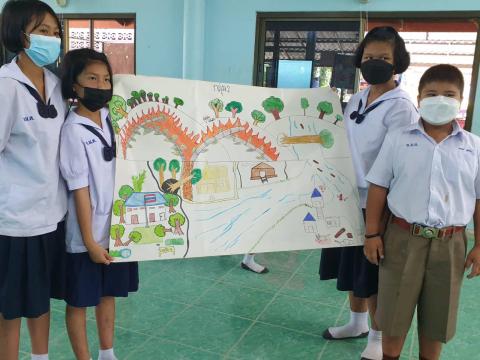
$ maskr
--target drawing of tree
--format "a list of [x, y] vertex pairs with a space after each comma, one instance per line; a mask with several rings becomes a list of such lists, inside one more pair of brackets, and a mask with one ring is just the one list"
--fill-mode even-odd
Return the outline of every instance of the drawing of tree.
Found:
[[112, 123], [116, 123], [123, 118], [128, 116], [127, 109], [127, 103], [123, 97], [117, 95], [113, 95], [112, 98], [109, 103], [109, 108], [111, 116]]
[[142, 234], [140, 232], [136, 231], [131, 231], [129, 235], [129, 240], [123, 245], [128, 246], [131, 242], [138, 243], [140, 242], [142, 238]]
[[148, 101], [147, 100], [147, 96], [146, 91], [142, 89], [143, 90], [140, 90], [139, 94], [143, 101], [144, 102]]
[[301, 99], [301, 108], [302, 108], [304, 112], [304, 116], [306, 116], [306, 110], [309, 106], [309, 103], [307, 98], [303, 97]]
[[137, 104], [138, 105], [142, 103], [140, 93], [137, 91], [132, 91], [131, 94], [132, 96], [135, 100]]
[[319, 119], [323, 119], [325, 114], [329, 115], [333, 113], [333, 107], [331, 103], [326, 101], [319, 102], [317, 109], [320, 113], [319, 115]]
[[132, 180], [134, 192], [141, 192], [142, 190], [143, 184], [145, 180], [146, 176], [146, 170], [145, 170], [142, 172], [137, 176], [132, 176]]
[[190, 176], [182, 178], [179, 182], [178, 182], [170, 184], [169, 188], [169, 192], [172, 193], [176, 193], [176, 192], [181, 186], [185, 185], [183, 193], [185, 199], [186, 198], [187, 198], [191, 200], [191, 185], [195, 185], [196, 184], [200, 181], [202, 177], [202, 173], [200, 169], [196, 168], [191, 171]]
[[132, 110], [136, 105], [136, 102], [134, 98], [132, 97], [127, 100], [128, 107], [129, 105]]
[[185, 222], [185, 218], [182, 214], [177, 212], [169, 217], [168, 224], [174, 228], [173, 233], [174, 234], [178, 235], [182, 235], [184, 234], [181, 228], [181, 227]]
[[266, 117], [264, 113], [258, 110], [253, 110], [251, 114], [252, 117], [254, 121], [253, 125], [258, 125], [258, 123], [263, 123], [266, 121]]
[[332, 133], [328, 129], [324, 129], [317, 135], [308, 135], [298, 136], [284, 137], [280, 140], [282, 144], [301, 144], [316, 143], [320, 144], [325, 148], [331, 148], [334, 143], [334, 138]]
[[164, 180], [164, 171], [166, 170], [167, 164], [165, 160], [162, 158], [160, 157], [155, 160], [153, 165], [155, 170], [158, 171], [159, 175], [159, 180], [160, 186], [163, 184]]
[[128, 185], [122, 185], [119, 190], [118, 194], [120, 198], [120, 200], [116, 200], [114, 203], [113, 207], [113, 211], [116, 216], [120, 216], [120, 222], [121, 224], [125, 223], [125, 203], [126, 201], [131, 195], [134, 191], [134, 189]]
[[125, 223], [125, 219], [124, 217], [125, 213], [124, 208], [125, 210], [125, 201], [121, 199], [117, 199], [114, 203], [113, 206], [113, 211], [114, 215], [120, 217], [120, 223], [123, 224]]
[[176, 179], [176, 175], [180, 170], [180, 164], [178, 160], [174, 159], [170, 161], [169, 166], [169, 170], [171, 174], [173, 179]]
[[125, 231], [125, 227], [123, 225], [115, 224], [116, 225], [112, 225], [110, 229], [110, 236], [112, 240], [115, 240], [114, 247], [119, 247], [124, 245], [121, 239], [124, 234]]
[[243, 107], [241, 103], [236, 101], [231, 101], [233, 102], [228, 103], [226, 107], [225, 106], [225, 110], [230, 111], [232, 114], [232, 118], [235, 118], [237, 113], [239, 113], [243, 111]]
[[153, 96], [154, 96], [153, 92], [149, 92], [147, 95], [149, 101], [152, 102], [154, 101]]
[[164, 96], [166, 97], [162, 98], [162, 102], [165, 104], [169, 104], [169, 97], [168, 96]]
[[160, 95], [158, 94], [160, 93], [154, 93], [154, 97], [156, 102], [159, 102]]
[[223, 111], [224, 106], [223, 101], [217, 98], [215, 99], [214, 99], [209, 102], [209, 106], [215, 113], [215, 118], [219, 118], [219, 113]]
[[182, 106], [184, 105], [184, 101], [180, 98], [176, 97], [174, 97], [173, 101], [175, 105], [175, 108], [178, 108], [178, 106]]
[[262, 102], [262, 105], [265, 111], [272, 114], [273, 115], [275, 120], [279, 120], [281, 118], [280, 117], [279, 113], [283, 111], [284, 107], [284, 105], [283, 101], [279, 98], [272, 96], [269, 97]]
[[338, 122], [343, 121], [343, 116], [339, 114], [337, 114], [335, 118], [336, 119], [334, 123], [335, 126]]
[[176, 212], [174, 208], [175, 205], [176, 207], [179, 203], [180, 198], [177, 195], [173, 194], [167, 193], [163, 195], [166, 201], [169, 206], [169, 213], [174, 213]]
[[156, 236], [162, 238], [166, 236], [166, 230], [164, 226], [162, 225], [158, 225], [154, 228], [154, 232]]

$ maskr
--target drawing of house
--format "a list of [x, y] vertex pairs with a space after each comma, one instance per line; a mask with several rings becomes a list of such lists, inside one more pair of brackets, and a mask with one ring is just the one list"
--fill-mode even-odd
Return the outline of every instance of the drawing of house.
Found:
[[166, 200], [160, 192], [135, 192], [125, 201], [126, 212], [125, 221], [127, 225], [129, 224], [133, 225], [138, 224], [153, 224], [168, 220], [167, 217], [168, 204], [166, 204]]
[[324, 200], [322, 195], [320, 191], [316, 188], [314, 188], [314, 189], [311, 196], [311, 201], [313, 206], [316, 210], [317, 213], [317, 217], [319, 220], [324, 218], [323, 210], [324, 204]]
[[202, 170], [202, 181], [196, 184], [197, 194], [208, 194], [225, 193], [231, 191], [229, 178], [228, 173], [228, 167], [224, 165], [206, 165]]
[[263, 184], [264, 183], [269, 181], [267, 180], [270, 178], [278, 177], [275, 171], [275, 168], [265, 163], [262, 162], [251, 168], [251, 180], [261, 180]]
[[308, 233], [316, 233], [317, 231], [315, 218], [309, 213], [308, 212], [303, 221], [304, 223], [305, 232]]

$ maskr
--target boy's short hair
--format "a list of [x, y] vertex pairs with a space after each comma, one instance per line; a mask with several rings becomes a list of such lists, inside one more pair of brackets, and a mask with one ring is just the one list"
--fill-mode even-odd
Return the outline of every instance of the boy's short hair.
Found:
[[440, 64], [431, 67], [425, 71], [421, 78], [419, 82], [418, 91], [420, 95], [426, 84], [437, 81], [442, 82], [447, 82], [452, 83], [456, 85], [460, 91], [461, 96], [463, 96], [464, 86], [464, 79], [463, 75], [460, 70], [456, 67], [452, 65], [446, 64]]
[[26, 28], [33, 20], [35, 22], [34, 31], [42, 22], [48, 12], [50, 14], [56, 19], [60, 33], [60, 39], [64, 38], [63, 37], [61, 24], [56, 14], [50, 6], [43, 2], [38, 0], [8, 0], [3, 7], [0, 20], [1, 26], [1, 41], [5, 48], [11, 52], [17, 54], [24, 49], [25, 45], [24, 43]]
[[376, 27], [369, 31], [356, 49], [354, 57], [354, 62], [356, 67], [360, 69], [364, 50], [367, 44], [374, 42], [388, 42], [393, 46], [394, 62], [394, 74], [399, 74], [405, 72], [408, 68], [410, 64], [410, 56], [406, 48], [404, 40], [402, 38], [394, 28], [389, 26], [384, 26], [380, 27]]
[[81, 48], [83, 49], [70, 50], [65, 56], [62, 63], [61, 85], [62, 93], [64, 99], [74, 99], [78, 96], [73, 89], [73, 85], [77, 82], [78, 75], [83, 72], [86, 67], [91, 63], [96, 61], [104, 63], [107, 67], [111, 79], [113, 75], [111, 66], [105, 54], [88, 48]]

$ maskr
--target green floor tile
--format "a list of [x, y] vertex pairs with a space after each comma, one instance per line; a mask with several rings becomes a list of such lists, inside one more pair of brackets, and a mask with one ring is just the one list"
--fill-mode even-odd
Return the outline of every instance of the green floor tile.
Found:
[[262, 290], [275, 291], [281, 288], [287, 281], [291, 277], [291, 273], [278, 270], [271, 271], [265, 274], [257, 274], [238, 267], [230, 271], [226, 276], [222, 278], [222, 282], [228, 283], [232, 285], [237, 285]]
[[283, 294], [306, 299], [324, 304], [338, 307], [342, 307], [348, 293], [337, 291], [336, 288], [336, 280], [324, 281], [320, 281], [318, 276], [314, 274], [313, 275], [298, 273], [279, 291]]
[[245, 317], [253, 320], [261, 312], [274, 296], [273, 292], [247, 288], [224, 283], [218, 283], [209, 289], [201, 298], [196, 301], [195, 305], [225, 313]]
[[279, 325], [288, 328], [313, 334], [320, 336], [327, 327], [333, 326], [340, 313], [341, 309], [319, 304], [318, 303], [304, 300], [287, 296], [279, 296], [266, 309], [259, 319], [260, 321], [275, 325]]
[[266, 267], [287, 272], [293, 272], [304, 262], [306, 258], [309, 254], [302, 252], [276, 252], [272, 253], [264, 253], [256, 255], [255, 258], [256, 262]]
[[160, 333], [164, 326], [176, 315], [184, 310], [187, 305], [182, 304], [169, 301], [159, 297], [147, 294], [136, 294], [124, 299], [117, 300], [116, 319], [116, 325], [122, 328], [143, 333], [149, 336]]
[[238, 359], [273, 360], [286, 359], [291, 360], [300, 359], [304, 360], [309, 359], [316, 359], [317, 355], [324, 344], [324, 340], [320, 337], [300, 333], [286, 329], [260, 323], [256, 323], [245, 336], [232, 350], [229, 354], [229, 358]]
[[127, 356], [125, 360], [151, 359], [174, 360], [211, 360], [222, 359], [221, 355], [196, 349], [180, 344], [153, 338], [140, 346]]
[[142, 293], [144, 293], [157, 296], [170, 301], [179, 302], [190, 304], [201, 296], [201, 294], [212, 286], [215, 282], [215, 280], [198, 277], [188, 274], [165, 271], [165, 272], [156, 274], [146, 281], [140, 284], [140, 289]]
[[221, 354], [230, 349], [251, 324], [251, 321], [240, 318], [222, 314], [195, 306], [187, 310], [172, 321], [165, 329], [161, 338], [174, 341], [200, 349], [210, 351]]

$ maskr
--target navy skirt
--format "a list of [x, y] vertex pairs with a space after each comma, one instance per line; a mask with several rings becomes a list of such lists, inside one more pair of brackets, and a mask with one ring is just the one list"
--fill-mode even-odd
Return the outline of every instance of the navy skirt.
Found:
[[[367, 298], [378, 293], [378, 266], [370, 263], [365, 256], [363, 252], [363, 246], [352, 246], [354, 247], [332, 248], [327, 248], [322, 250], [319, 270], [320, 279], [323, 280], [337, 279], [337, 289], [341, 291], [352, 291], [355, 297], [363, 298]], [[365, 212], [363, 214], [365, 218]]]
[[66, 291], [66, 259], [64, 222], [60, 222], [56, 231], [42, 235], [30, 237], [18, 237], [0, 236], [0, 312], [5, 319], [10, 320], [22, 317], [35, 318], [47, 313], [50, 309], [50, 298], [64, 299]]
[[67, 254], [67, 292], [65, 300], [68, 305], [76, 307], [89, 307], [98, 305], [102, 297], [127, 297], [129, 293], [137, 291], [139, 283], [138, 266], [138, 262], [120, 263], [112, 263], [109, 265], [94, 263], [90, 258], [87, 251], [82, 253], [71, 253]]

